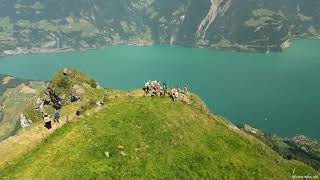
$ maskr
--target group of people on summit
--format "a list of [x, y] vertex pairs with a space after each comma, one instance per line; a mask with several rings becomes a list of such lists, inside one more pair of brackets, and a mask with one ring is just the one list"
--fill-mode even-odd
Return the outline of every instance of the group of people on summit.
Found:
[[180, 95], [180, 93], [184, 94], [188, 93], [189, 88], [188, 85], [185, 85], [182, 91], [178, 86], [176, 88], [170, 87], [172, 88], [168, 88], [168, 85], [164, 82], [163, 82], [161, 87], [161, 82], [158, 80], [150, 81], [150, 80], [146, 82], [145, 82], [143, 90], [144, 90], [145, 94], [145, 95], [158, 96], [166, 96], [168, 95], [172, 100], [173, 101], [177, 101]]

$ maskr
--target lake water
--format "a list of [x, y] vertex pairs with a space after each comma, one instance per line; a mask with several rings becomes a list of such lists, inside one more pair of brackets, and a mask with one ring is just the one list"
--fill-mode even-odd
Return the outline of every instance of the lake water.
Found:
[[19, 77], [33, 79], [49, 80], [54, 72], [58, 69], [65, 66], [75, 67], [87, 73], [97, 79], [100, 84], [106, 87], [111, 87], [115, 89], [125, 89], [141, 87], [145, 80], [159, 79], [166, 82], [170, 85], [180, 85], [189, 84], [192, 91], [198, 94], [207, 104], [211, 111], [226, 117], [235, 123], [249, 123], [255, 126], [284, 136], [300, 134], [320, 138], [320, 40], [296, 40], [292, 47], [282, 53], [257, 54], [253, 53], [244, 53], [225, 51], [215, 51], [206, 49], [186, 48], [178, 46], [151, 46], [147, 47], [125, 46], [118, 46], [82, 52], [66, 52], [49, 54], [23, 55], [8, 57], [0, 57], [0, 74], [8, 74]]

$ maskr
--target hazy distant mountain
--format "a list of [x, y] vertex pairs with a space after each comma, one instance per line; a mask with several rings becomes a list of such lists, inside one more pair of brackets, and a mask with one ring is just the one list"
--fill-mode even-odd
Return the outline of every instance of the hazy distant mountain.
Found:
[[44, 0], [40, 1], [34, 0], [0, 0], [0, 52], [9, 54], [30, 49], [36, 50], [40, 48], [44, 50], [65, 49], [94, 48], [112, 44], [126, 43], [133, 44], [150, 44], [154, 43], [173, 44], [180, 44], [186, 46], [198, 46], [228, 49], [234, 49], [250, 51], [257, 50], [263, 52], [269, 50], [280, 50], [288, 46], [290, 41], [293, 37], [308, 36], [320, 36], [320, 0], [314, 0]]

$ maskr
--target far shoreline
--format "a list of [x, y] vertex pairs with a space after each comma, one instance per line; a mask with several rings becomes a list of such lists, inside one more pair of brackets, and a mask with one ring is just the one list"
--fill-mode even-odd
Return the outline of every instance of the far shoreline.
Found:
[[[0, 53], [0, 58], [2, 57], [6, 57], [24, 55], [50, 54], [68, 52], [81, 52], [93, 50], [97, 50], [107, 48], [114, 46], [122, 46], [122, 45], [126, 46], [145, 47], [162, 45], [171, 46], [180, 46], [186, 48], [190, 48], [205, 49], [213, 51], [224, 51], [244, 53], [263, 54], [268, 54], [269, 52], [264, 52], [253, 49], [251, 49], [241, 50], [241, 47], [250, 47], [247, 45], [230, 45], [229, 47], [219, 46], [211, 45], [213, 46], [203, 46], [199, 45], [191, 46], [185, 45], [181, 43], [177, 43], [171, 44], [167, 43], [165, 44], [150, 42], [139, 43], [129, 42], [119, 42], [117, 43], [109, 44], [99, 47], [93, 47], [74, 49], [76, 48], [58, 48], [54, 49], [48, 48], [35, 48], [27, 49], [19, 47], [15, 50], [5, 50], [1, 52]], [[289, 42], [290, 46], [280, 51], [270, 51], [271, 54], [272, 53], [281, 53], [288, 49], [289, 49], [293, 46], [292, 45], [296, 43], [296, 41], [305, 40], [320, 40], [320, 36], [315, 36], [317, 37], [296, 37], [292, 40]], [[263, 47], [266, 48], [268, 47]]]

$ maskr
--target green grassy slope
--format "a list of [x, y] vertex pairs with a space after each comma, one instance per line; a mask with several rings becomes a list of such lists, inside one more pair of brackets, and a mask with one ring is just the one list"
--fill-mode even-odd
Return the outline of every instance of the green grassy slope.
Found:
[[[123, 91], [98, 88], [94, 80], [77, 70], [70, 69], [72, 73], [68, 76], [64, 76], [62, 71], [58, 71], [49, 85], [54, 87], [59, 93], [70, 93], [81, 92], [82, 100], [76, 103], [70, 103], [67, 97], [63, 102], [61, 124], [50, 131], [44, 130], [42, 120], [34, 119], [34, 124], [30, 127], [19, 131], [17, 135], [0, 143], [0, 179], [121, 179], [187, 179], [191, 178], [196, 179], [202, 178], [215, 179], [291, 179], [292, 175], [319, 175], [319, 172], [300, 162], [284, 160], [279, 155], [253, 136], [247, 135], [223, 118], [210, 114], [202, 101], [196, 96], [192, 94], [185, 95], [177, 102], [173, 102], [167, 97], [145, 97], [142, 90]], [[29, 106], [26, 115], [37, 119], [37, 112]], [[95, 101], [104, 99], [106, 106], [101, 108], [95, 107]], [[75, 117], [75, 112], [80, 106], [85, 110], [79, 118]], [[52, 107], [47, 106], [46, 110], [51, 114]]]
[[165, 179], [197, 179], [201, 178], [220, 179], [291, 179], [292, 173], [296, 175], [315, 175], [319, 173], [308, 166], [296, 161], [288, 161], [280, 158], [279, 155], [253, 137], [244, 134], [237, 130], [229, 128], [230, 123], [220, 117], [210, 115], [200, 108], [195, 108], [194, 103], [188, 104], [184, 102], [173, 103], [169, 98], [158, 98], [127, 96], [122, 93], [123, 96], [114, 96], [109, 94], [109, 99], [104, 107], [98, 111], [90, 111], [76, 121], [69, 123], [55, 131], [52, 135], [48, 137], [47, 142], [39, 145], [26, 156], [21, 158], [12, 165], [0, 170], [4, 179], [121, 179], [138, 178], [150, 179], [154, 178]]

